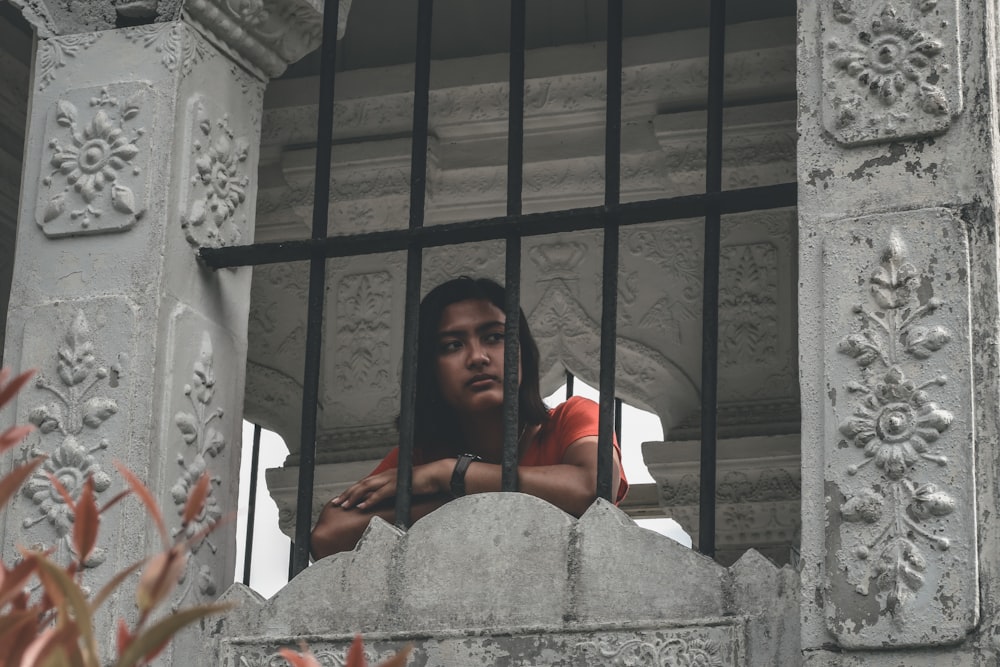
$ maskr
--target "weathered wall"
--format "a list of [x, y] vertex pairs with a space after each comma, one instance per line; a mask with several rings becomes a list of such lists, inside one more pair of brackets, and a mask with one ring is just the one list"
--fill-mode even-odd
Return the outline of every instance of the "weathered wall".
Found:
[[800, 357], [803, 420], [802, 645], [810, 665], [994, 665], [996, 601], [991, 592], [998, 573], [996, 502], [997, 307], [995, 209], [995, 3], [933, 0], [896, 3], [871, 1], [800, 4], [798, 66], [799, 121]]

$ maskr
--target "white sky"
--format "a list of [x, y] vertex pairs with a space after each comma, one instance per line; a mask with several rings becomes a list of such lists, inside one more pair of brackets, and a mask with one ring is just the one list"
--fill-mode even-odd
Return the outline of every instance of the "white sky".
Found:
[[[278, 434], [263, 430], [261, 442], [250, 586], [264, 597], [270, 597], [287, 582], [290, 539], [278, 530], [278, 508], [266, 490], [265, 469], [281, 466], [289, 451]], [[622, 452], [624, 469], [630, 484], [649, 483], [654, 482], [642, 461], [641, 442], [662, 440], [663, 435], [659, 419], [652, 414], [625, 404], [622, 416]], [[243, 581], [243, 568], [253, 434], [253, 424], [244, 422], [237, 529], [237, 546], [236, 581]], [[692, 541], [674, 520], [664, 519], [637, 519], [637, 524], [665, 535], [689, 547]], [[573, 393], [597, 400], [599, 392], [576, 379]], [[550, 405], [556, 405], [565, 399], [565, 387], [561, 387], [545, 400]]]

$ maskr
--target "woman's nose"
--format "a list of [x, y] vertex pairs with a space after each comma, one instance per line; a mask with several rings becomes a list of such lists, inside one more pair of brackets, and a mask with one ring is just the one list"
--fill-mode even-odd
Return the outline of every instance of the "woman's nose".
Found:
[[469, 353], [468, 362], [469, 366], [484, 366], [488, 364], [490, 360], [485, 348], [477, 345], [472, 345], [468, 347]]

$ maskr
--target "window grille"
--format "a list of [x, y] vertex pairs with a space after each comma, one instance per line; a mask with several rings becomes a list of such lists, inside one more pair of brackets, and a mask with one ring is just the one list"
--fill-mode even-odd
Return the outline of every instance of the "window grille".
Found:
[[405, 229], [328, 237], [328, 210], [332, 142], [338, 0], [326, 1], [320, 59], [319, 122], [317, 137], [312, 233], [310, 239], [201, 250], [203, 262], [215, 268], [310, 260], [310, 268], [297, 517], [291, 572], [295, 575], [308, 565], [322, 331], [326, 259], [407, 250], [407, 259], [400, 425], [401, 432], [396, 517], [400, 526], [407, 527], [410, 507], [418, 311], [423, 250], [429, 247], [499, 239], [506, 240], [506, 310], [503, 490], [516, 491], [518, 310], [520, 299], [520, 241], [527, 236], [596, 229], [604, 230], [600, 370], [600, 407], [597, 494], [610, 500], [612, 461], [611, 435], [615, 425], [615, 356], [619, 228], [630, 225], [693, 218], [704, 219], [704, 267], [699, 550], [712, 557], [715, 550], [715, 523], [718, 302], [721, 215], [796, 205], [796, 184], [789, 183], [730, 190], [722, 189], [722, 155], [725, 31], [725, 0], [710, 0], [708, 114], [704, 193], [624, 203], [620, 202], [621, 92], [624, 0], [607, 0], [607, 95], [605, 133], [605, 196], [603, 205], [539, 213], [522, 214], [523, 118], [526, 0], [511, 0], [507, 215], [424, 227], [432, 0], [419, 0], [418, 9], [410, 188], [409, 226]]

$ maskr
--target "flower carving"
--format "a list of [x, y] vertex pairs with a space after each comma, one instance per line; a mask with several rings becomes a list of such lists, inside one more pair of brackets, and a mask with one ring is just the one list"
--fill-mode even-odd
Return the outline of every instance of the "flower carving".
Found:
[[897, 15], [893, 7], [885, 7], [869, 28], [858, 33], [857, 43], [849, 47], [833, 44], [836, 54], [833, 61], [834, 66], [857, 79], [858, 83], [873, 92], [884, 106], [892, 106], [909, 86], [914, 85], [922, 110], [933, 115], [946, 115], [950, 112], [948, 100], [943, 91], [931, 83], [937, 78], [932, 75], [934, 61], [942, 53], [943, 44]]
[[[177, 460], [182, 473], [171, 489], [171, 496], [181, 516], [193, 488], [208, 469], [209, 460], [223, 451], [226, 445], [225, 436], [211, 424], [225, 414], [221, 408], [210, 409], [215, 393], [215, 381], [211, 338], [206, 332], [202, 338], [199, 356], [193, 365], [192, 381], [184, 386], [184, 393], [191, 405], [191, 411], [179, 411], [173, 419], [186, 446], [194, 448], [194, 453], [189, 460], [181, 453]], [[192, 554], [197, 555], [206, 544], [213, 555], [218, 548], [204, 535], [222, 518], [222, 510], [213, 488], [221, 483], [221, 479], [214, 475], [201, 512], [188, 523], [184, 537], [190, 541]], [[199, 564], [191, 557], [188, 567], [197, 571], [173, 605], [178, 609], [195, 585], [203, 595], [212, 595], [217, 590], [212, 569], [204, 563]], [[175, 538], [180, 534], [181, 528], [174, 529]], [[188, 578], [187, 572], [181, 582]]]
[[198, 125], [202, 138], [194, 142], [193, 149], [196, 156], [193, 163], [194, 171], [191, 181], [194, 191], [192, 204], [182, 223], [188, 242], [197, 247], [206, 246], [217, 247], [237, 242], [246, 217], [237, 220], [237, 213], [245, 201], [249, 178], [246, 174], [246, 165], [250, 143], [244, 138], [237, 138], [229, 126], [228, 116], [224, 116], [214, 125], [207, 119], [202, 119]]
[[927, 453], [929, 448], [951, 424], [954, 415], [933, 403], [925, 390], [929, 385], [942, 385], [946, 382], [943, 376], [919, 386], [906, 379], [899, 367], [892, 367], [872, 389], [859, 385], [853, 385], [848, 389], [866, 396], [853, 416], [840, 426], [840, 431], [865, 451], [866, 461], [848, 469], [849, 474], [856, 474], [861, 466], [872, 461], [891, 479], [896, 480], [903, 478], [907, 468], [922, 458], [941, 463], [943, 458]]
[[[57, 351], [57, 374], [62, 387], [40, 374], [36, 380], [36, 386], [52, 395], [54, 400], [48, 404], [37, 406], [30, 411], [28, 418], [38, 429], [43, 439], [54, 433], [62, 436], [62, 440], [42, 466], [26, 483], [21, 492], [38, 507], [39, 517], [23, 519], [23, 528], [29, 528], [46, 520], [53, 527], [61, 548], [72, 550], [73, 511], [49, 477], [56, 478], [73, 499], [77, 499], [87, 478], [91, 478], [95, 493], [102, 493], [110, 487], [111, 479], [96, 460], [94, 453], [109, 447], [109, 441], [104, 437], [88, 447], [85, 442], [90, 432], [99, 430], [103, 423], [118, 413], [117, 402], [111, 398], [94, 395], [99, 387], [114, 377], [116, 382], [125, 372], [120, 364], [113, 365], [110, 370], [98, 364], [89, 335], [89, 326], [82, 310], [79, 310]], [[105, 550], [97, 548], [84, 565], [95, 567], [105, 560]]]
[[[56, 191], [41, 207], [40, 223], [49, 236], [130, 227], [142, 214], [136, 195], [123, 176], [139, 174], [141, 170], [136, 159], [140, 152], [138, 143], [144, 132], [143, 128], [129, 129], [128, 124], [140, 114], [138, 93], [124, 102], [109, 94], [106, 87], [89, 101], [95, 112], [89, 119], [81, 119], [79, 107], [67, 100], [58, 101], [55, 117], [56, 124], [65, 129], [65, 135], [51, 138], [48, 145], [51, 152], [49, 163], [54, 170], [42, 179], [43, 185], [54, 188], [60, 180], [64, 187]], [[110, 223], [101, 219], [109, 210], [124, 217], [124, 222]], [[61, 225], [52, 224], [61, 220]]]
[[950, 547], [950, 539], [939, 534], [936, 520], [955, 511], [955, 501], [949, 493], [932, 483], [915, 481], [922, 461], [947, 467], [949, 458], [932, 450], [953, 423], [954, 415], [932, 399], [931, 388], [944, 386], [948, 380], [943, 374], [921, 383], [908, 379], [902, 365], [906, 359], [925, 360], [949, 343], [952, 334], [943, 326], [919, 324], [943, 305], [940, 299], [930, 297], [921, 305], [917, 299], [920, 276], [915, 266], [907, 260], [906, 246], [894, 231], [870, 282], [871, 297], [879, 310], [871, 311], [860, 305], [854, 307], [863, 330], [844, 337], [837, 351], [853, 358], [862, 370], [865, 382], [849, 382], [846, 389], [857, 398], [853, 412], [838, 428], [846, 439], [864, 451], [865, 459], [846, 468], [849, 476], [856, 476], [872, 461], [883, 476], [847, 497], [839, 512], [846, 525], [857, 525], [858, 544], [841, 552], [864, 564], [848, 576], [859, 594], [868, 595], [872, 580], [884, 595], [886, 611], [893, 614], [923, 586], [927, 564], [921, 541], [943, 551]]

